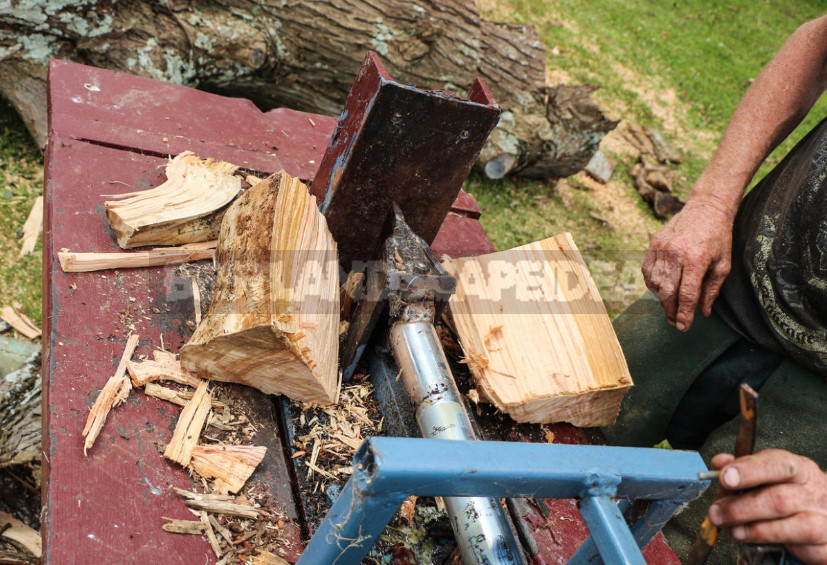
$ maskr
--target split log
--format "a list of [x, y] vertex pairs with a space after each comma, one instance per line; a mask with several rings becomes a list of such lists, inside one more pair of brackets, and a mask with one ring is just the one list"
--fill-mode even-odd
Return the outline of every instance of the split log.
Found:
[[518, 422], [548, 423], [564, 421], [583, 427], [608, 425], [615, 420], [623, 395], [633, 385], [622, 351], [596, 287], [570, 235], [568, 233], [506, 251], [482, 256], [447, 260], [444, 267], [457, 279], [457, 290], [449, 304], [451, 316], [479, 393]]
[[24, 224], [22, 231], [23, 232], [21, 249], [18, 258], [22, 257], [34, 251], [37, 240], [42, 230], [43, 216], [43, 196], [38, 196], [35, 201], [28, 217]]
[[82, 435], [85, 439], [84, 444], [84, 455], [92, 447], [102, 428], [111, 409], [124, 402], [132, 388], [130, 381], [126, 375], [127, 365], [137, 345], [140, 337], [136, 334], [132, 334], [127, 340], [124, 351], [115, 373], [107, 382], [98, 395], [89, 413]]
[[207, 259], [214, 260], [215, 254], [216, 240], [197, 243], [192, 243], [177, 247], [154, 248], [147, 251], [140, 251], [124, 253], [74, 253], [65, 248], [58, 253], [58, 258], [63, 272], [84, 272], [113, 269], [160, 266], [192, 262]]
[[326, 404], [335, 402], [338, 390], [337, 351], [339, 316], [338, 264], [335, 244], [325, 222], [306, 186], [284, 172], [253, 186], [228, 209], [222, 224], [217, 256], [218, 266], [215, 295], [207, 312], [188, 343], [181, 350], [181, 366], [199, 376], [248, 385], [270, 394], [284, 394], [296, 400]]
[[201, 160], [188, 150], [169, 161], [166, 168], [167, 180], [157, 187], [145, 191], [109, 196], [117, 199], [104, 202], [110, 226], [115, 233], [119, 246], [125, 249], [150, 245], [176, 245], [214, 240], [217, 236], [226, 205], [234, 199], [241, 189], [241, 177], [234, 175], [237, 166], [223, 161]]
[[248, 98], [267, 109], [280, 106], [337, 116], [368, 48], [379, 53], [395, 81], [435, 90], [468, 91], [475, 77], [483, 76], [505, 113], [478, 163], [492, 175], [515, 173], [534, 177], [571, 175], [586, 165], [602, 138], [616, 124], [604, 116], [590, 97], [591, 87], [546, 86], [546, 52], [534, 26], [482, 20], [474, 0], [391, 0], [384, 2], [338, 0], [256, 3], [230, 0], [217, 4], [206, 0], [166, 3], [115, 3], [92, 0], [76, 3], [48, 0], [36, 3], [14, 3], [0, 15], [0, 93], [16, 108], [39, 144], [46, 142], [46, 61], [54, 57]]

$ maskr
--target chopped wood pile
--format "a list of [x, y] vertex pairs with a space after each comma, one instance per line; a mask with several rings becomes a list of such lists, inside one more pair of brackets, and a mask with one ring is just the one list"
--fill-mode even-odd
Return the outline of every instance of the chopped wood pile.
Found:
[[252, 187], [229, 208], [222, 224], [217, 253], [218, 268], [215, 295], [209, 309], [189, 341], [181, 350], [182, 366], [200, 376], [248, 385], [270, 394], [284, 394], [292, 399], [323, 404], [335, 403], [338, 392], [339, 285], [336, 246], [315, 200], [300, 181], [282, 172]]
[[150, 245], [177, 245], [211, 240], [216, 238], [221, 218], [227, 205], [236, 197], [241, 189], [241, 178], [234, 174], [239, 167], [225, 162], [200, 159], [191, 152], [185, 151], [170, 161], [166, 168], [167, 181], [155, 188], [145, 191], [109, 196], [116, 199], [105, 202], [108, 220], [117, 237], [118, 244], [125, 249]]
[[630, 171], [630, 176], [634, 179], [636, 188], [646, 202], [650, 204], [656, 217], [660, 219], [665, 219], [682, 209], [684, 202], [673, 193], [673, 184], [676, 172], [669, 164], [680, 164], [682, 160], [678, 152], [665, 137], [661, 132], [648, 127], [644, 128], [636, 124], [628, 123], [623, 133], [626, 138], [639, 152], [639, 161]]
[[445, 269], [457, 279], [457, 291], [449, 303], [450, 313], [468, 364], [480, 394], [518, 422], [548, 423], [565, 421], [583, 427], [608, 425], [615, 420], [622, 398], [632, 383], [623, 354], [597, 289], [570, 235], [568, 233], [506, 251], [482, 256], [444, 260]]

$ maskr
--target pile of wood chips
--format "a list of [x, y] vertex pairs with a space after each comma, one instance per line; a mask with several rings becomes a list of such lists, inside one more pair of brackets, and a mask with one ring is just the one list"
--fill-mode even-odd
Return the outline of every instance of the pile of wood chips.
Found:
[[312, 486], [311, 493], [324, 493], [330, 485], [344, 483], [353, 472], [351, 459], [366, 437], [380, 435], [384, 419], [378, 418], [379, 410], [373, 395], [373, 386], [367, 380], [354, 378], [351, 382], [343, 385], [338, 404], [323, 407], [308, 403], [296, 403], [299, 412], [293, 444], [293, 459], [297, 459], [298, 467], [306, 467], [307, 471], [303, 478]]
[[[229, 395], [221, 394], [227, 385], [217, 384], [209, 391], [207, 382], [182, 369], [174, 354], [164, 351], [155, 351], [151, 360], [130, 361], [139, 338], [135, 333], [128, 338], [123, 357], [115, 374], [100, 392], [90, 412], [85, 430], [85, 452], [92, 448], [110, 410], [125, 400], [132, 388], [143, 387], [143, 393], [183, 407], [169, 445], [158, 445], [164, 456], [187, 468], [194, 483], [201, 485], [201, 492], [173, 488], [197, 519], [185, 520], [165, 518], [164, 531], [180, 534], [192, 534], [206, 537], [221, 565], [233, 563], [282, 564], [291, 542], [285, 531], [286, 517], [279, 515], [269, 504], [269, 495], [260, 487], [246, 482], [266, 453], [266, 447], [250, 445], [257, 432], [256, 427], [244, 413], [242, 408], [228, 400]], [[173, 383], [173, 387], [161, 385], [158, 381]]]

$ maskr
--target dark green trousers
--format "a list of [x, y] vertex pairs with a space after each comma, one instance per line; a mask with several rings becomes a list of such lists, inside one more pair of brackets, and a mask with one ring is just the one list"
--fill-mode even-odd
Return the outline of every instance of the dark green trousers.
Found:
[[[740, 378], [737, 362], [716, 373], [715, 363], [721, 364], [733, 347], [743, 340], [716, 315], [706, 318], [697, 315], [690, 331], [683, 333], [669, 326], [659, 303], [649, 295], [635, 303], [616, 319], [614, 325], [635, 384], [624, 399], [616, 424], [603, 430], [608, 442], [615, 445], [650, 447], [662, 441], [676, 420], [688, 421], [693, 416], [687, 413], [684, 398], [688, 391], [697, 389], [696, 380], [702, 375], [707, 379], [712, 375], [731, 373]], [[767, 371], [769, 375], [759, 392], [757, 450], [769, 448], [785, 449], [814, 459], [823, 469], [827, 468], [827, 384], [824, 377], [816, 375], [787, 360], [778, 359]], [[686, 557], [716, 490], [711, 487], [701, 498], [693, 502], [668, 525], [665, 531], [670, 544], [682, 559]], [[716, 453], [732, 453], [739, 419], [735, 417], [713, 430], [697, 448], [707, 463]], [[723, 532], [708, 563], [729, 565], [735, 562], [737, 547], [727, 532]], [[737, 385], [728, 394], [734, 395], [720, 404], [737, 405]], [[755, 367], [742, 370], [748, 380]], [[720, 398], [709, 398], [710, 403], [721, 402]]]

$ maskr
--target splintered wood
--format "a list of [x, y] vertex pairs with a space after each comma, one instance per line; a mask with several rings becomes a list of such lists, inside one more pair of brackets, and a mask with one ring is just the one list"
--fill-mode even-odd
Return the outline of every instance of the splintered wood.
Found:
[[547, 423], [564, 421], [583, 427], [608, 425], [615, 420], [622, 398], [632, 384], [623, 354], [597, 289], [570, 235], [566, 233], [507, 251], [476, 257], [445, 260], [445, 269], [457, 279], [457, 290], [450, 302], [450, 312], [469, 367], [484, 398], [519, 422]]
[[82, 435], [86, 438], [84, 442], [84, 455], [88, 454], [87, 450], [91, 448], [103, 427], [110, 410], [126, 400], [132, 387], [129, 379], [126, 375], [127, 365], [140, 338], [137, 334], [133, 334], [127, 340], [124, 352], [114, 375], [107, 382], [96, 399], [88, 416]]
[[269, 394], [283, 394], [296, 400], [326, 404], [335, 402], [338, 389], [337, 356], [339, 313], [338, 264], [335, 244], [315, 200], [301, 182], [283, 172], [254, 185], [229, 208], [222, 223], [217, 255], [218, 264], [215, 297], [189, 342], [181, 350], [182, 366], [202, 377], [245, 384]]
[[216, 239], [225, 206], [235, 198], [241, 189], [241, 177], [234, 175], [238, 167], [229, 163], [210, 160], [202, 160], [187, 150], [170, 161], [166, 168], [167, 181], [157, 187], [146, 191], [108, 196], [117, 199], [105, 202], [109, 223], [116, 235], [118, 244], [125, 249], [148, 245], [177, 245]]
[[118, 253], [74, 253], [65, 248], [58, 253], [58, 258], [63, 272], [86, 272], [113, 269], [159, 266], [192, 262], [207, 259], [214, 259], [217, 240], [196, 243], [192, 243], [177, 247], [154, 248], [147, 251], [141, 251]]
[[181, 413], [173, 435], [164, 453], [165, 457], [184, 466], [189, 466], [193, 450], [199, 439], [211, 407], [212, 399], [210, 394], [207, 390], [207, 382], [203, 381], [198, 386], [193, 396], [184, 407]]
[[18, 257], [20, 258], [34, 251], [38, 237], [42, 231], [43, 217], [43, 196], [38, 196], [35, 201], [28, 217], [24, 224], [22, 231], [23, 232], [21, 249]]
[[8, 306], [4, 306], [0, 311], [0, 318], [9, 324], [13, 328], [21, 334], [30, 339], [34, 339], [41, 336], [41, 330], [27, 317], [18, 311], [19, 309]]
[[42, 545], [40, 533], [7, 513], [0, 511], [0, 539], [11, 542], [14, 545], [22, 548], [38, 559], [42, 557]]
[[215, 480], [215, 490], [220, 493], [237, 493], [243, 486], [266, 454], [266, 447], [262, 446], [203, 445], [195, 445], [191, 453], [191, 463], [194, 470], [203, 477]]
[[154, 354], [154, 360], [146, 360], [138, 362], [128, 362], [127, 367], [134, 386], [139, 387], [158, 380], [171, 381], [196, 388], [203, 381], [181, 368], [180, 362], [176, 360], [175, 355], [164, 351], [156, 350]]

